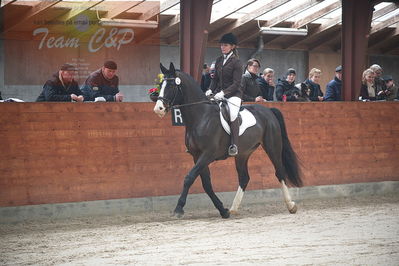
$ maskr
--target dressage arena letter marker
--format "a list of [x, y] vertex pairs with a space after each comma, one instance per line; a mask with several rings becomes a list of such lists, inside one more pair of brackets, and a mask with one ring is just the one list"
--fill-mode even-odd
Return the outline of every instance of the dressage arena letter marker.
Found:
[[180, 109], [176, 108], [177, 109], [173, 109], [172, 116], [172, 125], [175, 126], [183, 126], [185, 125], [183, 121], [182, 115]]

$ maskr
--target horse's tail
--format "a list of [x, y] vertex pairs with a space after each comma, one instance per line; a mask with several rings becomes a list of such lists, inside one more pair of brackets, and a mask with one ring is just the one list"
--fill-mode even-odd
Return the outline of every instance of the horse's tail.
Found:
[[299, 161], [297, 156], [291, 145], [290, 141], [289, 141], [283, 116], [281, 112], [276, 108], [270, 108], [273, 113], [277, 119], [280, 125], [282, 138], [282, 145], [283, 143], [282, 152], [282, 162], [287, 174], [288, 180], [291, 184], [297, 187], [301, 187], [303, 184], [301, 179], [302, 173], [299, 165]]

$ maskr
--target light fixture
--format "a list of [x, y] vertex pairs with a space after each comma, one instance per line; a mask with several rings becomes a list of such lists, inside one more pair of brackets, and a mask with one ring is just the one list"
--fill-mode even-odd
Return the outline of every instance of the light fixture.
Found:
[[143, 28], [149, 28], [153, 29], [158, 28], [158, 21], [135, 20], [125, 19], [110, 19], [102, 18], [99, 20], [99, 24], [103, 26], [118, 27], [124, 27]]
[[262, 34], [266, 34], [285, 35], [291, 35], [306, 36], [308, 33], [307, 27], [306, 29], [286, 28], [280, 27], [260, 27], [260, 31]]

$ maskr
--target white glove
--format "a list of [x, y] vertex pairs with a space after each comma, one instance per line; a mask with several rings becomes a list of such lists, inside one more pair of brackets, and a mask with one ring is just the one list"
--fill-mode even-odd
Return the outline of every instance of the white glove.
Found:
[[225, 92], [222, 91], [218, 92], [217, 95], [216, 93], [214, 97], [216, 100], [220, 100], [224, 99], [224, 93]]
[[212, 90], [208, 89], [205, 93], [206, 96], [208, 96], [212, 95]]
[[103, 97], [96, 97], [94, 102], [106, 102], [106, 99]]

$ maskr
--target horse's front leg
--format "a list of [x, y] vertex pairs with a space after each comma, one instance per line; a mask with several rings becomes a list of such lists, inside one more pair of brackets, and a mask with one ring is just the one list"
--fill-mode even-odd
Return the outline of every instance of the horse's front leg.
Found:
[[229, 218], [230, 216], [230, 212], [228, 209], [224, 208], [223, 204], [214, 192], [212, 186], [210, 175], [209, 167], [207, 165], [201, 172], [200, 174], [203, 188], [212, 201], [214, 205], [219, 211], [220, 215], [224, 218]]
[[176, 207], [174, 211], [174, 216], [178, 217], [179, 218], [183, 216], [184, 215], [184, 211], [183, 209], [186, 203], [187, 196], [190, 188], [193, 183], [202, 170], [211, 162], [210, 157], [210, 156], [201, 155], [197, 161], [196, 162], [194, 167], [193, 167], [185, 178], [184, 181], [183, 189], [180, 196]]

